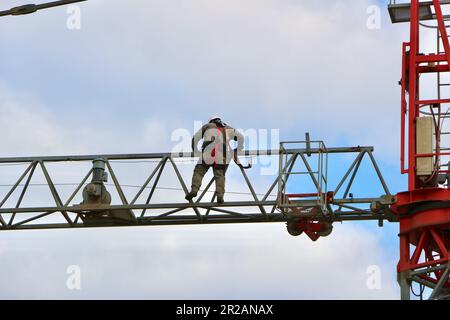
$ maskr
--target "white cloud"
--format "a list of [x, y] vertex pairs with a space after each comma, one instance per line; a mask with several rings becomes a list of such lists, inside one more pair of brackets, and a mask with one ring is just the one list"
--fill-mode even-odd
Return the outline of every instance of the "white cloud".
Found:
[[134, 126], [126, 123], [119, 127], [106, 123], [100, 118], [96, 121], [91, 118], [81, 122], [69, 117], [63, 118], [41, 100], [31, 94], [15, 90], [5, 85], [0, 85], [0, 132], [4, 138], [0, 140], [0, 155], [5, 156], [20, 156], [101, 153], [119, 153], [131, 150], [138, 152], [155, 152], [168, 151], [170, 147], [170, 132], [162, 119], [150, 118], [142, 125]]
[[170, 144], [171, 146], [170, 140], [171, 134], [167, 126], [164, 122], [153, 119], [149, 119], [146, 124], [142, 132], [143, 136], [142, 140], [144, 141], [144, 145], [142, 146], [142, 150], [148, 150], [156, 153], [170, 150]]
[[[117, 129], [129, 123], [144, 121], [143, 112], [156, 116], [157, 122], [164, 118], [169, 131], [176, 129], [180, 123], [189, 123], [188, 129], [193, 120], [206, 118], [212, 113], [220, 113], [236, 127], [281, 128], [282, 137], [301, 138], [304, 131], [310, 131], [314, 137], [326, 140], [329, 144], [374, 145], [384, 159], [396, 164], [398, 157], [397, 143], [399, 128], [399, 90], [401, 41], [406, 40], [405, 28], [398, 25], [390, 26], [385, 12], [381, 30], [370, 30], [366, 28], [367, 7], [374, 2], [355, 0], [318, 3], [314, 1], [235, 0], [153, 1], [132, 0], [126, 2], [111, 0], [81, 5], [83, 24], [82, 31], [71, 32], [64, 27], [65, 10], [50, 11], [27, 20], [7, 20], [13, 30], [3, 29], [0, 34], [13, 48], [22, 49], [21, 39], [38, 25], [40, 33], [36, 35], [36, 42], [27, 44], [34, 55], [20, 53], [20, 67], [13, 62], [7, 67], [19, 69], [27, 65], [29, 74], [42, 73], [40, 56], [52, 56], [46, 70], [53, 79], [63, 73], [68, 84], [61, 89], [72, 101], [86, 95], [103, 103], [96, 106], [108, 113]], [[128, 98], [129, 102], [112, 101], [120, 105], [112, 109], [111, 101], [118, 96]], [[120, 119], [110, 115], [111, 111], [129, 113]], [[81, 84], [75, 95], [70, 85], [71, 81]], [[18, 53], [9, 49], [3, 53], [7, 62], [9, 56]], [[117, 24], [117, 17], [126, 18], [127, 24]], [[92, 106], [80, 105], [79, 109], [89, 111]], [[70, 104], [66, 101], [61, 108], [69, 109]], [[53, 42], [55, 38], [60, 39], [57, 47]], [[49, 34], [55, 35], [50, 38], [42, 35]]]
[[[391, 142], [398, 140], [399, 89], [397, 82], [400, 76], [400, 45], [404, 35], [402, 26], [388, 27], [385, 20], [381, 30], [367, 30], [366, 25], [368, 1], [340, 1], [318, 5], [312, 1], [293, 2], [268, 0], [264, 1], [180, 1], [176, 4], [157, 1], [143, 3], [138, 1], [124, 9], [118, 4], [112, 6], [112, 11], [125, 16], [133, 15], [133, 21], [105, 37], [105, 43], [114, 43], [119, 37], [124, 39], [126, 49], [110, 50], [105, 58], [103, 50], [97, 51], [105, 69], [120, 68], [126, 77], [140, 76], [155, 77], [172, 85], [184, 88], [181, 102], [188, 106], [191, 115], [206, 115], [217, 109], [240, 126], [268, 126], [282, 129], [282, 134], [292, 135], [292, 130], [311, 130], [315, 136], [335, 144], [344, 139], [350, 144], [374, 144], [384, 158], [397, 163], [398, 154], [397, 145]], [[114, 20], [111, 14], [100, 25], [92, 24], [87, 28], [98, 35], [111, 27]], [[146, 35], [144, 39], [125, 36], [138, 30]], [[185, 114], [181, 104], [178, 112]], [[132, 57], [124, 60], [126, 52]], [[116, 61], [122, 61], [119, 67]]]
[[[5, 264], [0, 279], [2, 283], [1, 298], [112, 298], [139, 299], [156, 298], [189, 299], [299, 299], [305, 298], [324, 299], [397, 299], [394, 267], [386, 262], [386, 255], [380, 247], [380, 238], [354, 225], [337, 226], [335, 233], [332, 237], [313, 243], [305, 237], [291, 238], [280, 224], [272, 225], [205, 226], [187, 227], [154, 227], [138, 229], [114, 229], [18, 233], [9, 235], [1, 234], [1, 257]], [[66, 269], [70, 265], [80, 265], [82, 275], [82, 290], [78, 292], [66, 290], [65, 283], [67, 278]], [[377, 264], [381, 270], [381, 290], [372, 291], [367, 288], [367, 267]]]
[[21, 95], [20, 98], [9, 91], [3, 85], [0, 89], [0, 128], [3, 137], [0, 141], [0, 149], [1, 154], [10, 156], [20, 154], [34, 154], [38, 151], [43, 153], [60, 152], [68, 149], [64, 147], [66, 143], [60, 123], [51, 113], [31, 98]]

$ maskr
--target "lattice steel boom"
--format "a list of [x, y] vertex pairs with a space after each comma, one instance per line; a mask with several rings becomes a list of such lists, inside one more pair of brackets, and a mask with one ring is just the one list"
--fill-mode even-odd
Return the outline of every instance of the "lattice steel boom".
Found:
[[[267, 188], [262, 196], [258, 196], [245, 168], [238, 168], [250, 192], [252, 200], [227, 202], [221, 205], [215, 203], [213, 199], [204, 200], [214, 182], [212, 178], [196, 201], [173, 203], [154, 203], [152, 197], [162, 177], [170, 171], [175, 173], [180, 188], [185, 194], [189, 191], [177, 163], [178, 159], [194, 159], [194, 154], [173, 154], [169, 153], [157, 154], [99, 155], [77, 156], [16, 158], [0, 158], [0, 165], [17, 164], [27, 164], [26, 168], [0, 201], [0, 230], [96, 227], [194, 224], [287, 222], [303, 220], [331, 223], [337, 221], [360, 220], [374, 220], [379, 221], [396, 219], [389, 211], [388, 206], [393, 200], [372, 155], [373, 147], [358, 147], [354, 148], [308, 149], [284, 149], [280, 151], [263, 151], [245, 152], [240, 156], [251, 157], [279, 156], [284, 175], [279, 175]], [[103, 203], [99, 200], [91, 203], [73, 204], [76, 195], [89, 185], [89, 178], [94, 179], [94, 168], [90, 169], [66, 199], [62, 198], [47, 167], [50, 163], [61, 162], [70, 165], [77, 162], [96, 161], [101, 159], [105, 164], [105, 170], [111, 178], [120, 200], [118, 204]], [[295, 168], [302, 167], [306, 176], [314, 186], [318, 185], [314, 166], [310, 160], [320, 153], [330, 154], [345, 153], [356, 155], [355, 159], [346, 171], [333, 191], [328, 191], [326, 187], [316, 188], [297, 201], [293, 199], [290, 206], [286, 206], [286, 187]], [[386, 197], [362, 199], [347, 197], [359, 167], [365, 156], [371, 161], [386, 192]], [[127, 198], [113, 168], [113, 163], [118, 160], [128, 161], [131, 167], [134, 161], [149, 160], [156, 161], [156, 167], [142, 169], [142, 176], [147, 175], [135, 194]], [[51, 192], [55, 204], [41, 207], [22, 207], [22, 200], [29, 190], [30, 182], [38, 170], [42, 171], [46, 185]], [[16, 205], [12, 207], [4, 207], [13, 194], [18, 194]], [[341, 190], [345, 189], [344, 198], [336, 199], [332, 196]], [[47, 223], [49, 216], [58, 221]], [[364, 204], [368, 208], [360, 208]], [[305, 210], [299, 212], [300, 207]]]

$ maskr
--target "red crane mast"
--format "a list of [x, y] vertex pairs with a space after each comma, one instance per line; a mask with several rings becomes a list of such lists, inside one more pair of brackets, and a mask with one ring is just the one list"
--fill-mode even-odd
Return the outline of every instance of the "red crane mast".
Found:
[[[410, 41], [403, 43], [401, 90], [401, 172], [408, 175], [408, 190], [397, 195], [397, 203], [391, 206], [400, 223], [400, 258], [398, 264], [399, 281], [403, 299], [410, 299], [411, 283], [419, 283], [422, 289], [425, 286], [433, 290], [430, 299], [445, 298], [449, 293], [450, 201], [449, 166], [442, 163], [450, 154], [447, 149], [441, 145], [448, 133], [443, 130], [445, 121], [448, 117], [449, 98], [441, 97], [445, 84], [441, 83], [442, 75], [450, 71], [450, 45], [445, 21], [448, 17], [443, 15], [443, 6], [450, 4], [450, 1], [424, 1], [414, 0], [409, 3], [391, 3], [388, 8], [393, 22], [410, 22]], [[433, 28], [437, 30], [438, 40], [435, 52], [423, 54], [420, 39], [422, 28]], [[432, 97], [426, 96], [421, 92], [420, 87], [426, 81], [420, 77], [426, 74], [435, 75], [437, 80], [436, 95]], [[407, 150], [407, 159], [404, 158]]]

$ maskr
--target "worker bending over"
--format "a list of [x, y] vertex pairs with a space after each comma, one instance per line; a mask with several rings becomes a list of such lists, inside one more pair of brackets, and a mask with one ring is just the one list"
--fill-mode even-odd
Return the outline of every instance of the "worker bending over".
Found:
[[[224, 123], [219, 116], [213, 116], [208, 123], [201, 128], [193, 137], [192, 142], [192, 149], [197, 155], [200, 151], [200, 159], [194, 170], [192, 181], [191, 192], [185, 197], [189, 201], [196, 197], [201, 186], [203, 178], [211, 166], [212, 167], [215, 181], [217, 201], [220, 205], [224, 202], [225, 186], [225, 176], [229, 163], [233, 158], [236, 162], [238, 152], [242, 150], [244, 141], [243, 135], [233, 128]], [[201, 140], [203, 140], [201, 150], [197, 149]], [[232, 149], [231, 142], [236, 141], [236, 147]]]

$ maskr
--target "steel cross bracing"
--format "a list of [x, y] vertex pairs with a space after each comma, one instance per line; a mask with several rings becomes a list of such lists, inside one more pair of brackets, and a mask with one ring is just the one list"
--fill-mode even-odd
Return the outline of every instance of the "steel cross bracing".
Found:
[[[183, 154], [164, 153], [160, 154], [91, 155], [81, 156], [10, 158], [0, 158], [0, 165], [27, 164], [26, 168], [0, 199], [0, 230], [128, 226], [233, 223], [287, 222], [291, 219], [306, 218], [316, 221], [325, 221], [329, 222], [355, 220], [395, 220], [387, 205], [393, 200], [375, 161], [372, 147], [357, 147], [353, 148], [326, 148], [326, 154], [348, 153], [356, 156], [348, 169], [344, 171], [341, 179], [333, 191], [321, 190], [311, 190], [316, 194], [327, 198], [326, 209], [296, 216], [281, 206], [278, 190], [281, 178], [277, 176], [261, 197], [258, 195], [244, 168], [239, 168], [252, 197], [251, 201], [226, 202], [221, 205], [215, 204], [215, 196], [211, 199], [205, 197], [213, 187], [212, 178], [195, 201], [176, 203], [155, 203], [152, 198], [163, 176], [170, 170], [176, 174], [179, 187], [184, 193], [188, 193], [188, 185], [179, 168], [177, 160], [185, 158], [194, 161], [195, 155], [191, 153]], [[74, 204], [74, 199], [88, 183], [94, 169], [89, 170], [67, 199], [62, 198], [47, 167], [49, 163], [60, 162], [69, 165], [76, 162], [94, 161], [102, 158], [121, 203], [101, 204]], [[141, 174], [147, 177], [132, 198], [126, 196], [113, 168], [113, 163], [118, 160], [126, 161], [148, 160], [156, 161], [156, 167]], [[385, 191], [386, 196], [375, 198], [349, 198], [349, 192], [364, 156], [369, 158]], [[45, 178], [45, 184], [51, 192], [54, 203], [40, 207], [23, 207], [22, 202], [25, 195], [30, 192], [30, 181], [39, 169]], [[283, 150], [282, 155], [288, 159], [282, 170], [290, 174], [298, 163], [306, 168], [306, 174], [314, 181], [313, 165], [309, 164], [309, 157], [324, 151], [306, 148]], [[280, 156], [280, 151], [254, 151], [244, 152], [239, 156], [253, 157], [266, 156]], [[310, 207], [311, 200], [296, 200], [296, 208]], [[18, 196], [14, 206], [4, 206], [14, 193]], [[345, 190], [343, 198], [337, 199], [332, 197], [341, 190]], [[109, 213], [120, 218], [112, 218], [105, 213]], [[285, 184], [289, 180], [289, 176], [281, 183]], [[104, 214], [100, 219], [94, 217]], [[50, 216], [55, 221], [49, 221]]]

